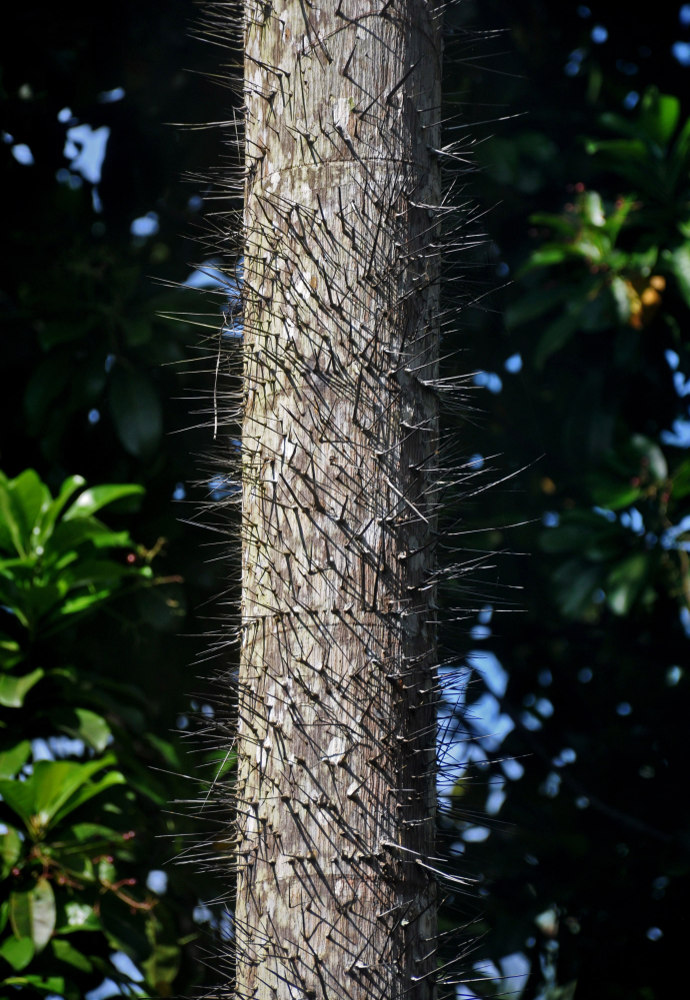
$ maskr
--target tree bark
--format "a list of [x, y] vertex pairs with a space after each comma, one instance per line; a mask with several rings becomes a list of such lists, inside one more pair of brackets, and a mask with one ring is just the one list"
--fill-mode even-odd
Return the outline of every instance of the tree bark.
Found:
[[238, 705], [236, 995], [241, 1000], [319, 998], [432, 1000], [436, 965], [436, 887], [427, 862], [433, 855], [435, 822], [435, 652], [433, 575], [436, 526], [433, 480], [438, 444], [438, 411], [430, 381], [437, 377], [439, 346], [438, 233], [439, 223], [440, 3], [417, 0], [248, 0], [245, 9], [246, 184], [245, 198], [242, 626]]

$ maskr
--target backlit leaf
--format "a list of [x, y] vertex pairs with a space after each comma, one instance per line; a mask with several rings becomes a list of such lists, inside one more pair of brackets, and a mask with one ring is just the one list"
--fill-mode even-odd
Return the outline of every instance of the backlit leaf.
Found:
[[31, 939], [37, 951], [41, 951], [49, 941], [55, 926], [56, 914], [55, 898], [52, 885], [48, 879], [41, 877], [29, 891], [10, 893], [10, 921], [15, 934], [19, 938], [27, 937]]
[[0, 704], [12, 708], [18, 708], [22, 707], [26, 694], [44, 675], [44, 669], [38, 668], [28, 674], [17, 676], [6, 674], [0, 675]]
[[35, 947], [30, 937], [24, 937], [18, 938], [13, 935], [4, 939], [0, 947], [0, 956], [11, 965], [15, 971], [20, 971], [27, 967], [33, 958], [35, 953]]

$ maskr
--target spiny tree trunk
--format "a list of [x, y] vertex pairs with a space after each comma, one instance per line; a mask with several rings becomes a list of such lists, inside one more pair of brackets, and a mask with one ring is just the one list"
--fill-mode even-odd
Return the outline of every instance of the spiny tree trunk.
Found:
[[433, 998], [436, 960], [436, 886], [425, 861], [433, 854], [435, 819], [435, 661], [433, 572], [436, 517], [430, 483], [438, 446], [438, 405], [427, 383], [437, 376], [439, 330], [437, 237], [439, 199], [440, 5], [433, 0], [247, 0], [245, 14], [246, 179], [245, 199], [242, 646], [239, 682], [238, 869], [235, 927], [237, 998], [420, 999]]

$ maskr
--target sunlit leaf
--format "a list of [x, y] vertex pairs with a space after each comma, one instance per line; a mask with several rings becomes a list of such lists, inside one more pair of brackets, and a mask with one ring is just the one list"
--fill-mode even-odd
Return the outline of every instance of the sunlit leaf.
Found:
[[12, 708], [18, 708], [22, 707], [26, 695], [44, 675], [44, 669], [38, 668], [28, 674], [17, 676], [5, 673], [0, 674], [0, 704]]
[[586, 222], [597, 227], [603, 227], [606, 221], [601, 195], [597, 191], [590, 190], [583, 193], [580, 200], [580, 205], [582, 210], [582, 214]]
[[1, 752], [0, 753], [0, 779], [10, 779], [17, 775], [30, 756], [31, 752], [31, 743], [27, 740], [22, 740], [13, 746]]
[[612, 140], [588, 140], [586, 144], [588, 154], [605, 153], [614, 156], [622, 161], [644, 163], [648, 156], [647, 145], [640, 139], [625, 140], [620, 138]]
[[74, 811], [86, 802], [115, 785], [126, 784], [126, 778], [119, 771], [111, 771], [96, 782], [83, 785], [77, 790], [60, 810], [55, 814], [54, 823], [59, 823], [65, 816]]
[[104, 718], [91, 710], [77, 707], [73, 709], [69, 707], [54, 717], [54, 722], [57, 728], [71, 736], [82, 740], [97, 752], [102, 752], [112, 740], [112, 734], [109, 726]]
[[132, 544], [128, 532], [119, 532], [113, 531], [96, 519], [83, 517], [77, 520], [62, 520], [55, 528], [52, 539], [51, 557], [55, 558], [83, 545], [89, 543], [98, 548], [123, 547]]
[[111, 484], [87, 488], [81, 493], [65, 512], [63, 516], [63, 521], [69, 521], [75, 518], [91, 517], [95, 512], [112, 503], [127, 497], [140, 496], [145, 492], [143, 486], [136, 484]]
[[0, 543], [5, 551], [13, 556], [18, 555], [22, 558], [26, 558], [27, 554], [26, 541], [26, 533], [21, 516], [15, 509], [14, 499], [12, 493], [10, 481], [4, 477], [0, 483]]
[[[64, 977], [56, 976], [51, 976], [45, 977], [38, 975], [27, 975], [25, 976], [9, 977], [4, 980], [6, 984], [13, 987], [28, 987], [33, 991], [40, 991], [41, 994], [48, 994], [64, 996], [66, 992], [66, 985]], [[66, 1000], [73, 1000], [73, 994]]]
[[56, 916], [55, 898], [51, 882], [45, 878], [40, 878], [30, 890], [10, 893], [10, 919], [15, 935], [20, 938], [27, 937], [31, 939], [37, 951], [41, 951], [49, 941], [55, 926]]
[[74, 475], [64, 480], [57, 496], [51, 503], [41, 518], [39, 540], [44, 547], [46, 540], [51, 534], [58, 518], [75, 492], [86, 484], [82, 476]]
[[0, 945], [0, 957], [9, 963], [15, 971], [20, 971], [27, 967], [35, 955], [35, 947], [33, 942], [30, 937], [22, 937], [18, 938], [13, 935], [4, 939]]
[[12, 827], [8, 827], [4, 833], [0, 834], [0, 879], [6, 878], [16, 864], [21, 855], [22, 849], [22, 841], [17, 830]]
[[16, 547], [23, 556], [35, 548], [41, 519], [49, 507], [52, 498], [48, 489], [33, 469], [27, 469], [14, 479], [9, 481], [9, 491], [13, 517], [22, 543]]
[[67, 964], [72, 966], [82, 972], [90, 973], [93, 969], [93, 964], [88, 957], [76, 948], [67, 940], [60, 938], [55, 938], [52, 943], [51, 947], [56, 959]]
[[120, 832], [104, 825], [90, 822], [84, 822], [71, 825], [69, 829], [71, 837], [76, 841], [80, 843], [88, 843], [92, 841], [115, 843], [119, 845], [124, 842]]
[[629, 283], [619, 276], [614, 276], [611, 281], [610, 286], [611, 294], [615, 304], [616, 316], [618, 323], [622, 325], [626, 324], [630, 318], [631, 310], [631, 290], [634, 292]]
[[634, 455], [638, 457], [641, 466], [641, 470], [653, 480], [658, 482], [666, 480], [668, 473], [668, 466], [663, 451], [655, 441], [645, 435], [635, 434], [630, 440], [630, 447]]
[[110, 772], [96, 783], [91, 781], [92, 776], [114, 762], [114, 758], [107, 757], [84, 763], [68, 761], [40, 761], [35, 764], [33, 773], [22, 782], [0, 780], [0, 793], [8, 806], [22, 818], [31, 836], [37, 840], [52, 826], [81, 805], [112, 785], [124, 782], [124, 777], [117, 771]]

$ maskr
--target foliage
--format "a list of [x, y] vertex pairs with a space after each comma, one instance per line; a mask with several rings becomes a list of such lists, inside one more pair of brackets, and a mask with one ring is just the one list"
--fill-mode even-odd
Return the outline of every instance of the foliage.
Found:
[[[69, 1000], [77, 1000], [108, 977], [129, 995], [169, 995], [180, 965], [180, 945], [165, 901], [145, 886], [147, 860], [141, 835], [148, 809], [161, 807], [161, 789], [144, 768], [131, 768], [136, 740], [140, 738], [141, 698], [135, 688], [101, 673], [98, 664], [68, 664], [52, 655], [57, 632], [76, 629], [129, 589], [159, 584], [142, 549], [137, 549], [127, 531], [111, 529], [95, 515], [110, 505], [131, 505], [144, 491], [137, 484], [88, 487], [80, 476], [67, 478], [55, 498], [32, 469], [11, 480], [0, 473], [0, 597], [3, 629], [0, 639], [0, 789], [2, 903], [0, 909], [0, 973], [3, 989], [19, 988], [23, 995], [59, 994]], [[157, 749], [174, 759], [174, 748], [156, 738]], [[123, 968], [117, 954], [129, 956], [136, 965]]]
[[[577, 80], [562, 76], [573, 36], [554, 42], [567, 16], [545, 14], [552, 50], [542, 59], [560, 60], [561, 82], [547, 83], [534, 52], [532, 87], [540, 102], [527, 127], [516, 119], [482, 148], [484, 201], [503, 200], [490, 223], [499, 273], [514, 275], [502, 293], [506, 326], [501, 331], [494, 312], [474, 317], [472, 340], [482, 369], [475, 381], [492, 387], [484, 428], [459, 430], [476, 450], [474, 463], [513, 469], [524, 469], [465, 519], [479, 547], [506, 547], [529, 555], [502, 560], [498, 590], [484, 590], [465, 659], [468, 760], [450, 797], [459, 870], [479, 872], [482, 910], [480, 951], [488, 981], [472, 988], [486, 997], [516, 989], [524, 999], [577, 995], [646, 1000], [666, 995], [666, 972], [682, 944], [679, 933], [690, 868], [687, 846], [687, 806], [677, 792], [689, 763], [684, 731], [690, 693], [685, 666], [690, 623], [688, 541], [690, 518], [688, 287], [690, 188], [690, 125], [680, 99], [650, 87], [640, 91], [635, 111], [620, 109], [625, 90], [599, 66], [591, 40], [577, 57]], [[524, 965], [517, 981], [499, 981], [507, 957], [519, 955]], [[500, 81], [481, 99], [500, 103]]]
[[[1, 528], [0, 606], [3, 661], [0, 687], [3, 751], [15, 748], [2, 781], [24, 774], [27, 801], [3, 802], [3, 823], [22, 834], [20, 854], [12, 834], [7, 842], [7, 888], [14, 882], [27, 915], [21, 927], [39, 926], [31, 915], [34, 901], [48, 913], [52, 891], [56, 906], [52, 939], [39, 951], [18, 940], [5, 907], [2, 934], [18, 967], [4, 961], [0, 975], [39, 975], [59, 995], [58, 978], [78, 997], [109, 975], [124, 991], [127, 979], [109, 960], [118, 951], [130, 956], [145, 979], [132, 989], [154, 995], [185, 994], [203, 982], [205, 971], [194, 945], [201, 931], [194, 907], [213, 892], [202, 873], [170, 872], [162, 899], [145, 887], [150, 872], [187, 847], [189, 824], [166, 810], [172, 801], [193, 797], [194, 777], [213, 751], [184, 762], [173, 727], [191, 728], [195, 712], [209, 710], [188, 669], [203, 642], [179, 638], [203, 631], [193, 610], [223, 585], [179, 522], [180, 508], [194, 491], [195, 459], [210, 439], [205, 428], [175, 434], [189, 422], [190, 369], [196, 365], [197, 323], [217, 331], [222, 320], [214, 305], [205, 316], [201, 292], [180, 289], [206, 251], [179, 237], [198, 231], [206, 186], [197, 178], [190, 189], [179, 182], [181, 172], [197, 176], [218, 158], [215, 134], [170, 128], [165, 122], [194, 120], [199, 107], [213, 107], [215, 91], [202, 72], [216, 60], [186, 32], [197, 11], [192, 0], [124, 7], [106, 0], [97, 11], [67, 13], [47, 4], [9, 11], [0, 63], [0, 105], [3, 117], [0, 168], [8, 195], [4, 220], [6, 238], [13, 248], [0, 275], [0, 310], [3, 326], [3, 413], [0, 428], [3, 482]], [[58, 805], [37, 841], [30, 840], [26, 816], [51, 812], [53, 780], [68, 764], [76, 785], [72, 797]], [[101, 521], [100, 505], [112, 502], [120, 528]], [[112, 488], [66, 477], [78, 468], [89, 482], [131, 484]], [[198, 374], [194, 395], [208, 377]], [[100, 140], [102, 160], [92, 152]]]

